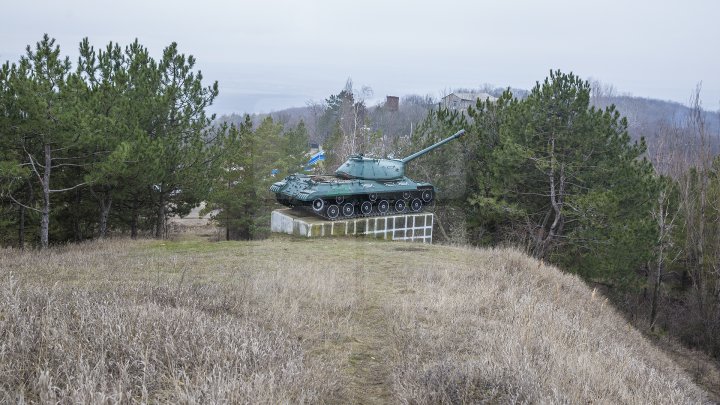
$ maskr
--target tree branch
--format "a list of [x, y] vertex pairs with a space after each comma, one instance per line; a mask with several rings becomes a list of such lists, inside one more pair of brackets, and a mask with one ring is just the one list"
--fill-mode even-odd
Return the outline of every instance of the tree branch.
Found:
[[49, 190], [50, 193], [55, 193], [60, 192], [69, 191], [82, 186], [89, 184], [88, 182], [84, 182], [68, 188], [55, 190]]
[[26, 205], [16, 200], [10, 193], [6, 194], [14, 203], [27, 209], [29, 209], [37, 212], [41, 212], [41, 210]]
[[31, 154], [26, 152], [30, 160], [30, 164], [34, 172], [37, 176], [41, 184], [43, 184], [43, 179], [36, 167], [36, 165], [33, 158]]
[[63, 163], [61, 164], [53, 165], [53, 168], [58, 168], [67, 166], [74, 167], [85, 167], [91, 164], [77, 164], [67, 163]]

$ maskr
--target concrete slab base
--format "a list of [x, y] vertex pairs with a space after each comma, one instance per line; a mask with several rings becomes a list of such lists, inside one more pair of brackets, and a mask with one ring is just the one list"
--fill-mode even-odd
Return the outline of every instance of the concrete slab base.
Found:
[[372, 217], [330, 221], [317, 217], [308, 212], [287, 208], [272, 211], [271, 217], [271, 231], [305, 237], [322, 237], [351, 235], [372, 237], [390, 240], [409, 241], [427, 243], [432, 243], [432, 233], [434, 218], [433, 213], [413, 213]]

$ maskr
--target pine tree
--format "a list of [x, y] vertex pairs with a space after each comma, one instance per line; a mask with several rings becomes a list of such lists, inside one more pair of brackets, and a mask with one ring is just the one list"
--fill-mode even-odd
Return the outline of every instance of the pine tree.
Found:
[[70, 72], [69, 58], [61, 59], [59, 46], [46, 34], [33, 50], [29, 45], [26, 53], [17, 64], [4, 69], [5, 92], [12, 92], [7, 96], [14, 99], [13, 107], [5, 118], [13, 124], [7, 136], [16, 152], [16, 160], [2, 166], [3, 172], [15, 177], [21, 172], [39, 189], [40, 209], [22, 203], [12, 195], [8, 194], [13, 202], [40, 213], [40, 247], [47, 248], [49, 244], [49, 237], [52, 195], [84, 186], [87, 182], [72, 178], [72, 184], [57, 186], [54, 181], [57, 175], [78, 164], [77, 150], [87, 139], [80, 127], [78, 101], [85, 90], [83, 80]]
[[219, 162], [218, 169], [213, 177], [213, 184], [207, 198], [207, 204], [202, 214], [212, 213], [212, 218], [225, 228], [226, 232], [225, 236], [226, 240], [241, 239], [249, 240], [254, 232], [254, 223], [253, 214], [256, 210], [257, 200], [256, 196], [252, 162], [257, 150], [257, 145], [252, 128], [252, 122], [249, 115], [246, 115], [244, 120], [237, 128], [233, 126], [228, 131], [229, 135], [225, 140], [223, 147], [225, 152]]
[[[466, 181], [468, 166], [465, 157], [465, 145], [467, 136], [459, 139], [417, 159], [407, 166], [406, 175], [418, 181], [427, 181], [433, 184], [437, 190], [434, 204], [426, 209], [435, 214], [437, 229], [444, 239], [462, 243], [467, 242], [464, 238], [466, 222], [466, 203], [469, 191]], [[447, 137], [461, 129], [468, 128], [468, 123], [465, 116], [454, 111], [441, 108], [436, 110], [431, 110], [426, 118], [418, 127], [411, 138], [397, 152], [397, 157], [403, 157], [416, 152]]]
[[[589, 107], [589, 84], [573, 75], [555, 71], [542, 83], [537, 84], [526, 99], [511, 101], [501, 98], [498, 113], [501, 119], [499, 129], [482, 132], [499, 136], [488, 159], [492, 171], [479, 176], [485, 184], [479, 185], [473, 202], [505, 208], [509, 215], [509, 228], [516, 241], [525, 244], [529, 252], [539, 258], [548, 259], [564, 264], [566, 268], [581, 271], [592, 268], [596, 274], [605, 274], [639, 267], [649, 258], [655, 237], [649, 215], [655, 181], [649, 162], [642, 157], [645, 150], [644, 142], [631, 143], [627, 130], [627, 122], [612, 106], [602, 110]], [[493, 110], [477, 115], [477, 123], [487, 125], [487, 113]], [[491, 138], [486, 137], [477, 146], [485, 145]]]
[[231, 135], [223, 148], [225, 152], [222, 159], [221, 169], [215, 178], [205, 212], [214, 212], [213, 218], [226, 228], [226, 239], [254, 239], [267, 234], [271, 210], [275, 208], [274, 196], [268, 191], [270, 185], [278, 179], [301, 170], [307, 158], [306, 154], [308, 139], [306, 128], [302, 122], [296, 127], [288, 130], [268, 117], [254, 131], [250, 117], [246, 116], [244, 122], [237, 128], [230, 128]]

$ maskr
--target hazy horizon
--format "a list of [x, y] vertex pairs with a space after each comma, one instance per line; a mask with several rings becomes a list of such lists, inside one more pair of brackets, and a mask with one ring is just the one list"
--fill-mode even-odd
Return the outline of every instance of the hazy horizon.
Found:
[[642, 0], [630, 4], [617, 0], [583, 5], [567, 0], [539, 2], [477, 2], [447, 1], [442, 6], [428, 1], [387, 3], [373, 0], [357, 5], [328, 0], [297, 2], [286, 0], [234, 2], [210, 1], [201, 6], [187, 0], [172, 2], [116, 2], [81, 0], [51, 2], [31, 1], [7, 4], [0, 20], [0, 61], [17, 61], [27, 45], [36, 43], [46, 32], [57, 40], [63, 51], [75, 61], [79, 41], [87, 36], [95, 47], [104, 47], [110, 40], [125, 45], [137, 38], [157, 57], [168, 43], [177, 42], [182, 53], [195, 55], [208, 85], [217, 79], [221, 93], [211, 111], [219, 114], [268, 112], [305, 105], [308, 100], [320, 101], [342, 89], [349, 76], [358, 88], [366, 84], [374, 90], [371, 102], [381, 101], [387, 95], [429, 94], [436, 97], [453, 88], [476, 88], [484, 84], [529, 89], [555, 68], [612, 85], [618, 93], [687, 104], [696, 83], [703, 82], [703, 108], [713, 111], [720, 109], [720, 53], [712, 51], [713, 38], [720, 38], [720, 4], [712, 1], [692, 0], [681, 3]]

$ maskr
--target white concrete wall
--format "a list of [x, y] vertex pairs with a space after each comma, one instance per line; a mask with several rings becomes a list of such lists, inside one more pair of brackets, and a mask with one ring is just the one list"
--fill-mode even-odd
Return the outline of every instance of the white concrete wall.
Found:
[[305, 212], [288, 209], [280, 209], [272, 212], [271, 219], [271, 231], [305, 237], [320, 237], [352, 235], [373, 237], [391, 240], [411, 241], [426, 243], [432, 243], [432, 230], [435, 216], [431, 213], [411, 213], [399, 215], [382, 216], [331, 221], [324, 220]]

